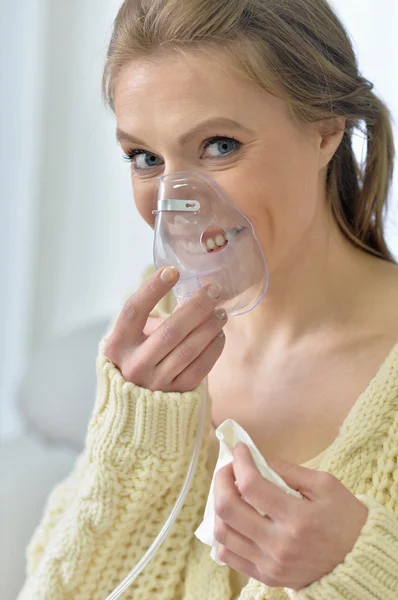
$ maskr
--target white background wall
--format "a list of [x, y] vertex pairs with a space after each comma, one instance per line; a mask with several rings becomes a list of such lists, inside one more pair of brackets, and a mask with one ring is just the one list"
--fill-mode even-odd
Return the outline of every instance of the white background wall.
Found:
[[64, 331], [101, 316], [110, 317], [119, 308], [121, 298], [136, 285], [142, 265], [151, 261], [151, 240], [149, 229], [138, 219], [133, 206], [127, 162], [123, 161], [115, 140], [113, 116], [103, 108], [100, 95], [100, 78], [111, 26], [120, 1], [98, 0], [1, 0], [0, 36], [1, 52], [1, 132], [0, 191], [1, 205], [0, 238], [1, 260], [0, 283], [0, 432], [7, 436], [17, 431], [19, 426], [14, 401], [16, 386], [25, 361], [38, 339], [49, 331]]
[[[115, 0], [0, 0], [0, 71], [1, 81], [0, 112], [0, 205], [0, 435], [9, 436], [19, 432], [20, 425], [15, 407], [15, 390], [25, 363], [38, 340], [49, 331], [65, 332], [79, 325], [103, 316], [110, 317], [119, 309], [121, 298], [135, 286], [143, 266], [151, 261], [151, 235], [138, 217], [133, 206], [128, 170], [114, 139], [114, 120], [101, 104], [100, 80], [111, 24], [120, 2]], [[355, 39], [361, 67], [367, 77], [375, 82], [376, 88], [398, 116], [398, 3], [393, 0], [333, 0]], [[395, 184], [394, 199], [395, 215], [391, 214], [388, 224], [390, 243], [398, 257], [398, 190]]]

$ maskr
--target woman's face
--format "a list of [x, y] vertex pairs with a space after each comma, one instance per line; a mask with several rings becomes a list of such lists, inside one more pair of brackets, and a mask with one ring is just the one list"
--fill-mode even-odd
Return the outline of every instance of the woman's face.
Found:
[[202, 53], [183, 54], [170, 53], [143, 60], [136, 60], [125, 66], [118, 76], [115, 87], [115, 108], [119, 140], [124, 153], [131, 158], [133, 192], [138, 211], [148, 224], [154, 226], [153, 201], [156, 193], [158, 176], [184, 170], [199, 172], [207, 175], [217, 183], [251, 221], [262, 246], [271, 272], [279, 264], [295, 254], [319, 218], [324, 184], [324, 167], [321, 163], [319, 148], [320, 136], [316, 128], [299, 126], [289, 115], [286, 103], [249, 82], [235, 70], [229, 68], [221, 54], [212, 56]]

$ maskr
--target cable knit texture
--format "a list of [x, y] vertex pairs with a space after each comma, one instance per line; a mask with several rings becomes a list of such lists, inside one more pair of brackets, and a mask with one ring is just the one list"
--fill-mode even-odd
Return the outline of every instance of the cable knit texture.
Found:
[[[98, 386], [96, 400], [86, 439], [85, 449], [69, 478], [54, 489], [48, 501], [43, 518], [28, 548], [27, 580], [18, 600], [104, 600], [140, 559], [160, 530], [172, 508], [181, 488], [191, 456], [202, 396], [202, 385], [190, 393], [153, 393], [125, 381], [119, 371], [103, 354], [103, 340], [97, 361]], [[137, 600], [329, 600], [396, 600], [398, 596], [398, 343], [365, 391], [352, 408], [336, 439], [322, 458], [319, 468], [333, 474], [369, 508], [368, 518], [352, 550], [332, 572], [299, 591], [268, 587], [252, 579], [243, 588], [237, 587], [235, 573], [227, 567], [218, 566], [210, 557], [210, 549], [193, 535], [202, 518], [211, 480], [207, 465], [210, 410], [197, 470], [185, 504], [167, 539], [144, 571], [122, 597]]]

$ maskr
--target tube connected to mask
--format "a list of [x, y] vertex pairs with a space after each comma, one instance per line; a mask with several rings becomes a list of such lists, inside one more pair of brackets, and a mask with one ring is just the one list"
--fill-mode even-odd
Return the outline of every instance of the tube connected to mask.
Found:
[[183, 485], [174, 506], [161, 530], [152, 543], [144, 555], [118, 586], [113, 591], [105, 600], [117, 600], [130, 586], [154, 556], [159, 548], [166, 538], [169, 531], [174, 524], [181, 510], [192, 483], [196, 470], [200, 451], [206, 424], [208, 396], [208, 381], [206, 377], [203, 386], [203, 396], [198, 419], [198, 424], [195, 436], [194, 447]]
[[238, 315], [246, 313], [256, 306], [264, 296], [268, 288], [269, 278], [266, 261], [250, 220], [240, 212], [234, 203], [214, 181], [202, 174], [183, 171], [159, 177], [159, 186], [156, 209], [152, 212], [156, 215], [153, 255], [156, 268], [168, 265], [175, 265], [180, 273], [180, 278], [173, 290], [180, 304], [188, 300], [202, 287], [211, 283], [219, 283], [223, 290], [219, 305], [223, 307], [229, 315]]
[[[169, 265], [177, 266], [181, 277], [173, 290], [180, 304], [186, 302], [203, 286], [212, 283], [219, 283], [224, 290], [219, 303], [229, 315], [240, 315], [252, 310], [266, 294], [269, 278], [266, 262], [252, 225], [217, 184], [204, 175], [185, 171], [160, 177], [156, 208], [155, 233], [153, 251], [156, 268]], [[116, 600], [132, 583], [153, 557], [177, 518], [190, 488], [196, 469], [206, 423], [208, 396], [207, 377], [204, 382], [204, 391], [194, 443], [194, 448], [183, 485], [175, 504], [165, 524], [145, 554], [115, 590], [105, 600]]]

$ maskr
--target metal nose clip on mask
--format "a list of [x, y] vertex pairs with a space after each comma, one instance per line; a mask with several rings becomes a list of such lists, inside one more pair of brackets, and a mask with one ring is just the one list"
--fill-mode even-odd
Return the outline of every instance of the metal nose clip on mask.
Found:
[[153, 253], [156, 268], [168, 265], [175, 265], [180, 273], [179, 281], [173, 290], [179, 304], [184, 303], [203, 286], [212, 283], [219, 283], [224, 290], [219, 302], [229, 315], [240, 315], [252, 310], [266, 294], [269, 282], [269, 275], [265, 259], [252, 225], [248, 218], [243, 215], [233, 202], [214, 181], [204, 175], [187, 171], [160, 176], [157, 200], [157, 209], [152, 212], [156, 215]]

